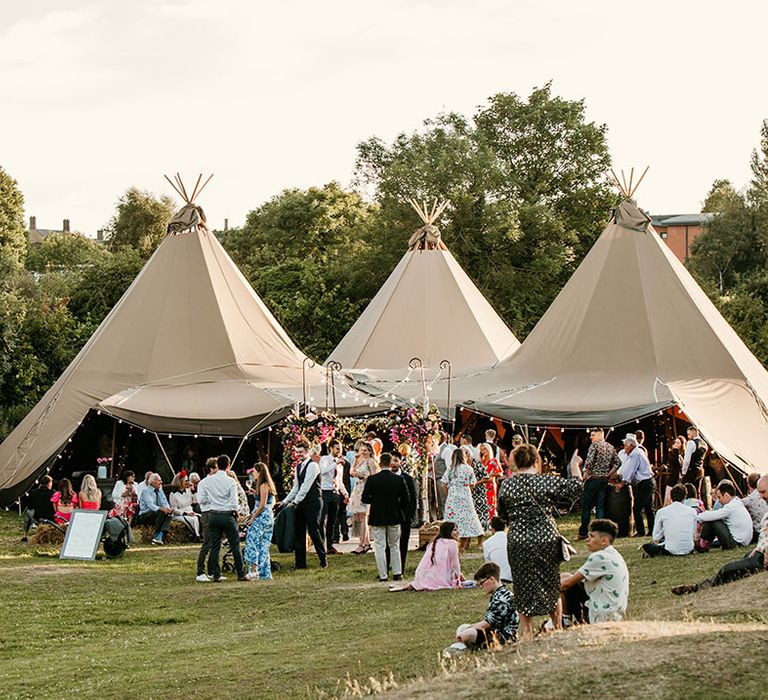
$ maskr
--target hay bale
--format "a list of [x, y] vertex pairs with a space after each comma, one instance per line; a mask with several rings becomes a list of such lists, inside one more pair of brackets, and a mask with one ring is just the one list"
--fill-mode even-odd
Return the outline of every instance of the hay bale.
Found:
[[65, 536], [66, 535], [54, 526], [47, 524], [40, 524], [35, 530], [30, 538], [30, 542], [37, 545], [52, 545], [59, 546], [63, 544]]
[[[165, 535], [164, 542], [167, 544], [188, 544], [194, 541], [193, 535], [187, 526], [181, 521], [174, 520], [171, 524], [171, 530]], [[141, 525], [132, 527], [135, 540], [146, 544], [150, 544], [153, 538], [155, 532], [154, 527], [147, 525]]]

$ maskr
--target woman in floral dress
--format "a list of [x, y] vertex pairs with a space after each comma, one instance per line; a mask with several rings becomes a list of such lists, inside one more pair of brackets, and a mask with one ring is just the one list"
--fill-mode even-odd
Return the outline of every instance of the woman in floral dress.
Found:
[[496, 515], [497, 480], [503, 477], [503, 471], [499, 461], [492, 455], [492, 447], [487, 443], [482, 443], [479, 447], [479, 460], [483, 467], [486, 480], [485, 482], [486, 490], [485, 494], [487, 503], [488, 521]]
[[471, 487], [476, 484], [476, 477], [471, 467], [466, 463], [467, 457], [466, 452], [462, 449], [456, 449], [453, 454], [450, 468], [446, 470], [441, 480], [445, 495], [444, 520], [450, 521], [456, 524], [460, 540], [460, 550], [465, 551], [468, 547], [472, 537], [482, 537], [484, 531], [474, 507]]
[[[484, 533], [489, 529], [490, 518], [489, 516], [486, 492], [486, 486], [488, 479], [485, 467], [479, 459], [472, 459], [471, 454], [466, 448], [460, 448], [466, 452], [467, 463], [471, 466], [475, 476], [476, 482], [472, 489], [472, 498], [474, 507]], [[482, 546], [483, 535], [478, 536], [478, 546]]]
[[533, 633], [532, 620], [535, 615], [549, 615], [556, 629], [562, 629], [562, 607], [560, 601], [560, 563], [562, 559], [561, 537], [551, 513], [556, 502], [561, 499], [574, 500], [582, 490], [581, 473], [578, 465], [572, 468], [573, 478], [540, 474], [541, 462], [538, 451], [533, 445], [523, 445], [512, 452], [516, 472], [501, 483], [498, 496], [498, 515], [508, 523], [508, 553], [514, 597], [520, 617], [521, 639], [531, 639]]
[[275, 500], [276, 489], [266, 464], [261, 461], [254, 466], [256, 480], [253, 489], [258, 496], [252, 513], [246, 522], [247, 529], [244, 553], [244, 562], [251, 569], [245, 577], [251, 580], [272, 580], [271, 570], [270, 547], [274, 525], [273, 508]]

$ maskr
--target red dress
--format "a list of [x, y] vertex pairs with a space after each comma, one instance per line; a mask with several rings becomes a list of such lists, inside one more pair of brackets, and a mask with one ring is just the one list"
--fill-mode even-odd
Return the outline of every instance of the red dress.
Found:
[[486, 484], [486, 496], [488, 507], [489, 519], [493, 517], [496, 513], [497, 478], [503, 477], [503, 471], [499, 463], [495, 458], [492, 458], [484, 465], [486, 474], [490, 479]]

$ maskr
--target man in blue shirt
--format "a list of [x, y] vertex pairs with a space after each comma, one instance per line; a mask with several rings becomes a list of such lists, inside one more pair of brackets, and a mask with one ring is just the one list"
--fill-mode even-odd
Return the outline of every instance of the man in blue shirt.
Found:
[[647, 520], [649, 533], [653, 533], [654, 523], [654, 510], [653, 506], [655, 483], [652, 469], [645, 451], [639, 447], [635, 434], [627, 434], [624, 440], [624, 450], [627, 456], [619, 471], [620, 476], [625, 483], [632, 484], [634, 500], [633, 511], [636, 532], [635, 537], [645, 537], [646, 531], [643, 514]]
[[150, 479], [149, 486], [143, 489], [139, 502], [138, 523], [142, 525], [153, 525], [155, 530], [151, 544], [158, 545], [163, 545], [164, 534], [170, 530], [173, 512], [162, 488], [162, 481], [158, 473], [153, 473]]

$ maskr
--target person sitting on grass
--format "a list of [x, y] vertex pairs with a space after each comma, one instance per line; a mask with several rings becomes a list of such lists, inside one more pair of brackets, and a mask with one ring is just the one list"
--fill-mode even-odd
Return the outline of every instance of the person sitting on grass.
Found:
[[44, 520], [53, 521], [55, 513], [53, 504], [51, 501], [53, 494], [52, 486], [53, 480], [51, 477], [46, 475], [40, 481], [40, 486], [29, 492], [26, 511], [24, 513], [24, 534], [21, 540], [23, 542], [27, 542], [30, 528], [37, 525], [39, 521]]
[[494, 533], [482, 543], [484, 562], [494, 562], [499, 566], [501, 579], [502, 583], [511, 583], [511, 573], [507, 550], [507, 543], [506, 524], [504, 520], [498, 516], [493, 516], [490, 521], [490, 526]]
[[628, 599], [629, 585], [629, 576], [626, 564], [620, 553], [613, 547], [613, 543], [618, 534], [618, 526], [612, 521], [605, 519], [596, 519], [590, 523], [586, 543], [590, 553], [586, 561], [576, 573], [563, 575], [561, 581], [561, 591], [564, 595], [564, 605], [576, 621], [587, 621], [577, 612], [582, 604], [586, 608], [589, 623], [594, 623], [622, 620], [625, 616]]
[[[768, 544], [768, 512], [762, 521], [757, 545], [749, 555], [741, 559], [729, 562], [723, 566], [711, 577], [697, 584], [680, 585], [672, 588], [672, 594], [679, 595], [697, 592], [711, 587], [725, 584], [760, 572], [767, 569], [768, 559], [765, 555]], [[757, 481], [757, 490], [764, 501], [768, 502], [768, 475], [764, 475]]]
[[686, 494], [686, 487], [681, 484], [676, 484], [670, 491], [671, 503], [657, 511], [655, 518], [653, 534], [653, 541], [643, 545], [643, 556], [652, 557], [659, 555], [668, 555], [681, 556], [689, 554], [694, 551], [694, 540], [696, 533], [696, 512], [691, 508], [683, 504]]
[[474, 624], [461, 624], [456, 631], [456, 642], [444, 651], [444, 656], [449, 657], [469, 649], [474, 650], [491, 648], [496, 649], [502, 645], [516, 641], [519, 619], [512, 592], [500, 581], [500, 567], [495, 562], [486, 562], [475, 572], [474, 579], [478, 585], [490, 598], [484, 619]]
[[683, 503], [687, 506], [692, 508], [696, 513], [698, 515], [706, 510], [704, 503], [699, 497], [695, 485], [690, 483], [685, 483], [684, 486], [686, 490], [686, 497]]
[[708, 551], [714, 539], [718, 540], [722, 549], [731, 549], [750, 544], [753, 533], [753, 526], [751, 517], [741, 500], [736, 495], [736, 488], [730, 480], [722, 480], [718, 485], [716, 491], [717, 500], [722, 505], [721, 509], [706, 511], [700, 514], [697, 519], [702, 525], [698, 550], [703, 551]]
[[413, 582], [400, 586], [390, 586], [389, 591], [394, 592], [409, 590], [427, 590], [454, 589], [459, 588], [464, 578], [461, 572], [458, 547], [459, 533], [455, 522], [445, 521], [440, 524], [439, 532], [427, 547], [425, 552], [416, 570]]

